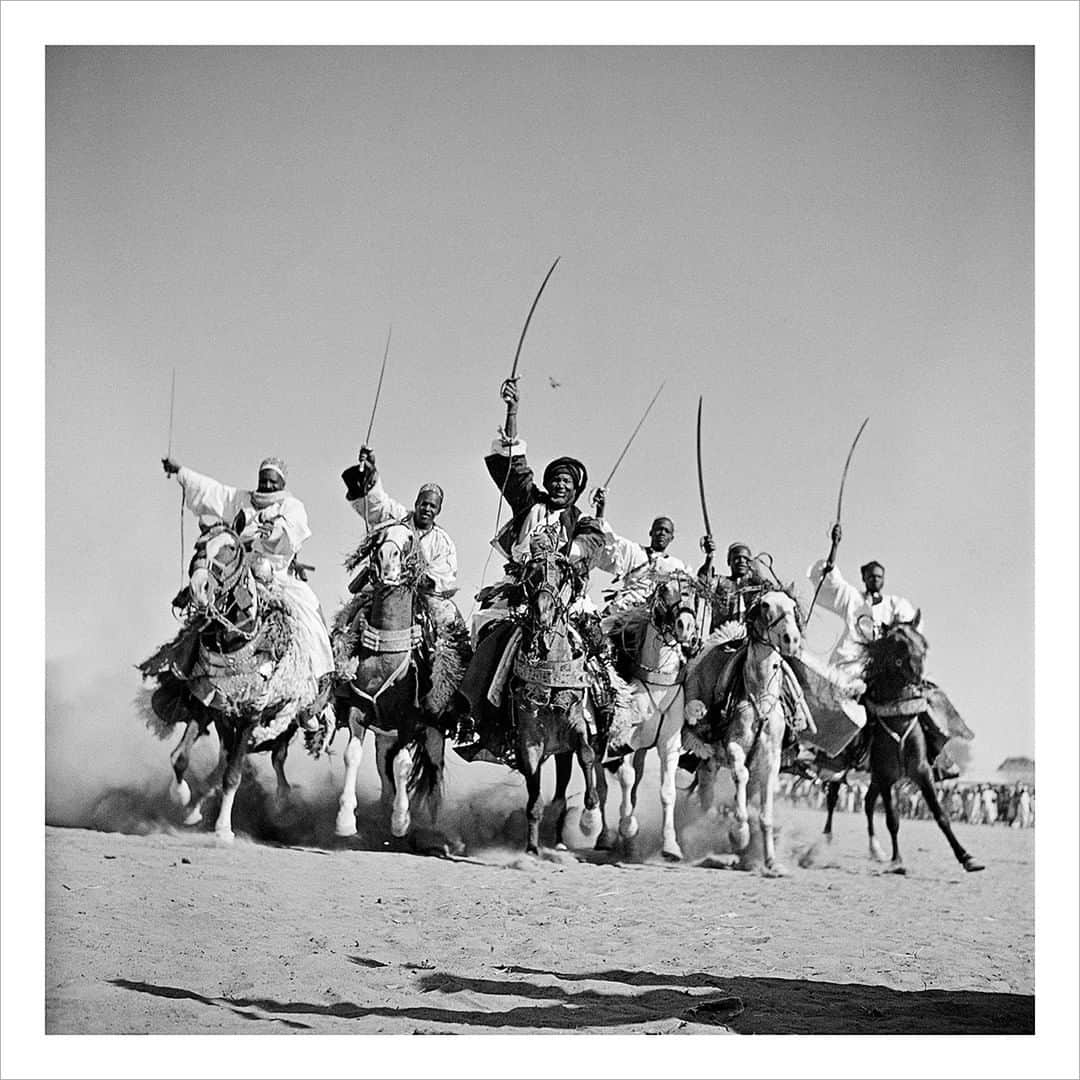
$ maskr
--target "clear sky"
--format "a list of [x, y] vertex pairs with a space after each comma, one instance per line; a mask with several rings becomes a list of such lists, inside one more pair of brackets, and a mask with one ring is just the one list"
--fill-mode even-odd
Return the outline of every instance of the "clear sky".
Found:
[[[498, 393], [534, 292], [554, 256], [561, 256], [523, 347], [520, 427], [536, 467], [560, 453], [582, 457], [595, 481], [606, 475], [661, 379], [667, 386], [612, 483], [607, 514], [617, 531], [644, 542], [651, 517], [663, 512], [676, 520], [675, 553], [696, 564], [702, 527], [694, 462], [694, 410], [703, 395], [706, 493], [718, 542], [741, 539], [773, 555], [782, 578], [804, 581], [807, 564], [825, 553], [844, 458], [861, 419], [870, 417], [847, 479], [840, 566], [852, 582], [869, 557], [885, 563], [888, 587], [923, 608], [933, 673], [976, 732], [975, 767], [991, 771], [1005, 755], [1033, 753], [1033, 51], [1027, 47], [879, 48], [74, 48], [47, 53], [46, 658], [97, 679], [128, 670], [175, 630], [167, 605], [180, 580], [179, 488], [160, 471], [169, 435], [170, 378], [176, 368], [173, 456], [230, 484], [251, 485], [262, 456], [283, 455], [314, 532], [303, 557], [318, 567], [312, 583], [329, 615], [345, 593], [342, 559], [359, 535], [339, 477], [364, 437], [389, 324], [394, 338], [372, 440], [388, 490], [410, 504], [419, 483], [434, 478], [447, 490], [441, 523], [457, 542], [463, 612], [480, 584], [499, 499], [481, 461], [503, 412]], [[826, 612], [814, 615], [810, 644], [827, 650], [840, 624]]]

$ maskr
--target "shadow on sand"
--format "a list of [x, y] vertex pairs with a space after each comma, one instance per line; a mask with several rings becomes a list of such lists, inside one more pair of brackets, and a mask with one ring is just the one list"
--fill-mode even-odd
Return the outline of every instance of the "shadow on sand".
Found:
[[[504, 1001], [493, 1001], [491, 1010], [420, 1005], [400, 1007], [358, 1005], [354, 1003], [283, 1002], [268, 998], [225, 997], [211, 998], [190, 990], [123, 979], [110, 980], [117, 987], [157, 997], [183, 999], [229, 1010], [249, 1020], [276, 1021], [297, 1030], [311, 1027], [299, 1017], [350, 1019], [384, 1018], [442, 1025], [558, 1031], [620, 1027], [674, 1020], [718, 1026], [742, 1034], [979, 1034], [1034, 1034], [1034, 997], [1026, 995], [936, 990], [907, 992], [876, 985], [846, 984], [782, 978], [720, 977], [704, 973], [672, 974], [618, 969], [573, 973], [512, 966], [501, 969], [509, 978], [481, 978], [434, 971], [418, 973], [417, 992], [524, 998], [537, 1004], [507, 1007]], [[574, 983], [615, 982], [638, 992], [605, 992], [590, 987], [575, 989]], [[534, 982], [520, 976], [554, 977], [570, 986]], [[365, 968], [389, 966], [350, 956], [350, 962]]]

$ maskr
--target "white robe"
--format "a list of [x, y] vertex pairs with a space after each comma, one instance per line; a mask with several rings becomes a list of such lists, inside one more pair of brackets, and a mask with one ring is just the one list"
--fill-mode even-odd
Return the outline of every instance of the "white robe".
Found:
[[[844, 632], [834, 648], [830, 658], [832, 664], [843, 667], [861, 669], [864, 659], [862, 646], [897, 618], [907, 621], [914, 620], [916, 608], [906, 598], [884, 593], [879, 602], [871, 605], [867, 595], [847, 582], [835, 566], [828, 574], [824, 574], [825, 560], [819, 560], [808, 569], [808, 577], [815, 586], [824, 577], [818, 599], [823, 607], [844, 619]], [[872, 622], [873, 632], [866, 624]]]
[[[240, 537], [250, 544], [252, 551], [265, 557], [274, 571], [274, 582], [296, 609], [301, 633], [311, 661], [313, 675], [316, 679], [334, 670], [332, 649], [317, 597], [307, 583], [287, 571], [289, 566], [311, 534], [305, 508], [300, 500], [287, 492], [281, 500], [259, 510], [252, 504], [252, 491], [227, 485], [182, 466], [177, 477], [183, 488], [185, 503], [190, 511], [200, 517], [208, 517], [231, 526], [242, 509], [247, 520]], [[272, 529], [268, 538], [258, 535], [259, 523], [271, 523]]]
[[446, 592], [456, 587], [458, 568], [456, 548], [448, 533], [436, 524], [426, 532], [417, 529], [410, 509], [387, 494], [377, 473], [373, 485], [367, 495], [354, 500], [350, 500], [350, 504], [369, 529], [385, 523], [404, 519], [412, 534], [424, 561], [425, 571], [432, 579], [438, 592]]
[[656, 552], [615, 533], [605, 519], [601, 524], [607, 544], [594, 561], [596, 567], [616, 576], [611, 586], [619, 591], [609, 606], [613, 609], [623, 610], [645, 602], [658, 580], [675, 572], [690, 573], [683, 561], [665, 552]]

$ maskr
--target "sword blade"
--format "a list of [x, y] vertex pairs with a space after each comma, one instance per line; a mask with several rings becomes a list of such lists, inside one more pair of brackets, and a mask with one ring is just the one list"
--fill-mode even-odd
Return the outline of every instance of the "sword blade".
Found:
[[697, 466], [700, 497], [706, 535], [711, 538], [712, 532], [707, 509], [703, 477], [703, 471], [701, 445], [701, 432], [703, 397], [699, 396], [699, 401], [697, 413], [697, 435], [696, 439], [697, 457]]
[[849, 468], [855, 448], [868, 422], [869, 417], [865, 418], [860, 426], [846, 458], [839, 490], [835, 523], [841, 523], [841, 518], [842, 502], [845, 484]]
[[664, 379], [654, 395], [634, 430], [623, 449], [603, 485], [604, 489], [608, 487], [610, 482], [630, 447], [633, 441], [663, 389], [666, 382]]
[[545, 287], [561, 257], [555, 259], [544, 278], [530, 308], [521, 333], [517, 347], [510, 377], [511, 381], [515, 378], [523, 342], [534, 312]]
[[171, 458], [171, 454], [173, 435], [173, 426], [174, 414], [176, 370], [174, 365], [172, 370], [168, 435], [168, 448], [167, 457]]
[[365, 447], [369, 445], [375, 416], [387, 363], [388, 354], [392, 331], [392, 325], [391, 323], [388, 333], [375, 397], [364, 443]]

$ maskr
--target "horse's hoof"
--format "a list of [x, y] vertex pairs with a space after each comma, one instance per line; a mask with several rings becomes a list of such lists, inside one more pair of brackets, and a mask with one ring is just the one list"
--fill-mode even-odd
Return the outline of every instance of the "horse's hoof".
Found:
[[630, 816], [620, 820], [619, 832], [622, 837], [629, 840], [637, 836], [639, 831], [639, 823], [635, 816]]
[[887, 872], [891, 874], [903, 876], [907, 874], [907, 868], [900, 862], [892, 862], [888, 868]]
[[766, 865], [761, 874], [767, 878], [780, 878], [788, 876], [788, 871], [786, 867], [778, 863], [774, 863], [771, 865]]
[[978, 863], [973, 857], [969, 856], [962, 863], [964, 869], [968, 872], [975, 872], [985, 870], [985, 865]]
[[191, 791], [186, 779], [171, 783], [169, 791], [170, 797], [174, 803], [182, 807], [188, 806], [191, 800]]
[[885, 862], [886, 858], [883, 851], [880, 846], [876, 841], [871, 841], [869, 851], [871, 859], [877, 862]]
[[409, 830], [411, 822], [409, 815], [392, 815], [391, 822], [391, 832], [394, 837], [399, 839], [405, 837]]
[[734, 847], [737, 851], [742, 851], [748, 847], [750, 843], [750, 831], [748, 823], [742, 823], [737, 825], [733, 825], [729, 830], [729, 836]]
[[591, 809], [583, 809], [579, 822], [580, 831], [586, 836], [592, 835], [597, 829], [600, 823], [600, 816], [597, 808]]
[[820, 852], [820, 843], [815, 843], [804, 851], [798, 860], [798, 865], [802, 868], [808, 868], [813, 865], [816, 861]]
[[565, 842], [560, 840], [555, 846], [555, 850], [559, 852], [564, 852], [569, 850]]
[[203, 818], [200, 808], [197, 806], [183, 818], [182, 824], [186, 827], [194, 827], [199, 825], [203, 822]]
[[662, 851], [662, 856], [664, 860], [671, 862], [681, 862], [683, 858], [683, 855], [680, 848], [677, 847], [673, 848], [664, 848]]
[[526, 855], [540, 856], [539, 847], [535, 845], [527, 845], [526, 850]]
[[231, 846], [235, 840], [235, 834], [231, 831], [220, 830], [215, 832], [215, 840], [218, 845], [223, 846]]
[[594, 849], [600, 851], [611, 851], [616, 849], [617, 845], [617, 837], [615, 831], [608, 827], [602, 830], [594, 845]]
[[338, 821], [335, 826], [335, 840], [344, 840], [354, 837], [358, 831], [354, 820], [347, 822]]

